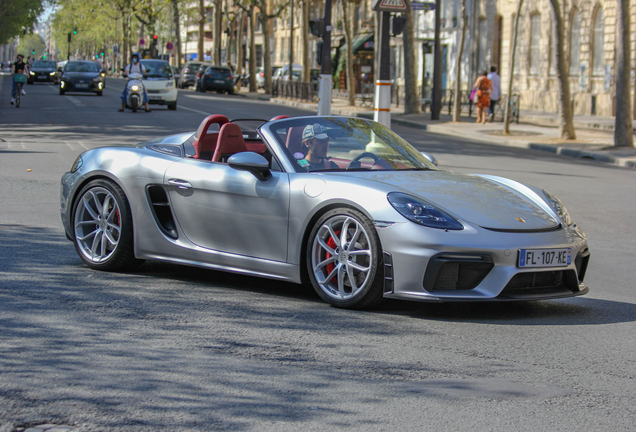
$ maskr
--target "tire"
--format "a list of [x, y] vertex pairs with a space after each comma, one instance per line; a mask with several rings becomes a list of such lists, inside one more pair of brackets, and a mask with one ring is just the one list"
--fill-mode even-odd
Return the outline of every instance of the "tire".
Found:
[[383, 298], [383, 254], [378, 235], [371, 221], [359, 211], [348, 208], [339, 208], [326, 212], [314, 225], [307, 243], [306, 264], [311, 283], [320, 297], [334, 307], [356, 309], [368, 308], [381, 302]]
[[229, 95], [234, 95], [235, 92], [233, 88], [227, 91], [228, 96]]
[[22, 89], [22, 85], [18, 85], [17, 88], [15, 99], [15, 104], [16, 108], [19, 108], [20, 106], [21, 94]]
[[168, 104], [168, 109], [171, 110], [176, 110], [177, 108], [177, 102], [172, 103]]
[[103, 91], [97, 91], [96, 94], [98, 96], [103, 96]]
[[206, 91], [203, 87], [199, 85], [196, 90], [199, 92], [204, 93], [206, 93]]
[[133, 240], [133, 226], [131, 210], [127, 199], [121, 188], [110, 180], [98, 179], [90, 182], [82, 188], [74, 205], [72, 222], [74, 243], [77, 252], [86, 265], [93, 269], [107, 271], [118, 271], [131, 268], [144, 262], [134, 257]]
[[60, 87], [59, 94], [61, 95], [65, 95], [65, 91], [61, 88]]
[[132, 98], [131, 101], [131, 108], [133, 113], [136, 113], [137, 111], [138, 106], [138, 102], [137, 98]]

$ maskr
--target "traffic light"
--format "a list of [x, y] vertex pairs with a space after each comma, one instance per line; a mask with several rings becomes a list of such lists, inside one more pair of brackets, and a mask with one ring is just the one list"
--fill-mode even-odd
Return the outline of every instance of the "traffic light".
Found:
[[104, 52], [101, 52], [100, 55], [102, 57], [104, 57]]
[[406, 23], [406, 18], [402, 16], [392, 16], [391, 23], [391, 32], [393, 36], [397, 36], [401, 34], [403, 31], [404, 27]]
[[32, 55], [35, 55], [35, 49], [32, 49]]
[[73, 32], [74, 35], [77, 34], [77, 27], [75, 26], [74, 25]]
[[158, 39], [158, 35], [156, 34], [154, 36], [153, 34], [153, 39], [156, 43]]
[[325, 24], [323, 19], [319, 19], [317, 20], [309, 20], [309, 24], [310, 34], [311, 34], [318, 37], [322, 37], [324, 34], [325, 28]]
[[316, 49], [316, 61], [318, 65], [321, 65], [322, 61], [323, 42], [321, 41], [320, 40], [317, 44]]

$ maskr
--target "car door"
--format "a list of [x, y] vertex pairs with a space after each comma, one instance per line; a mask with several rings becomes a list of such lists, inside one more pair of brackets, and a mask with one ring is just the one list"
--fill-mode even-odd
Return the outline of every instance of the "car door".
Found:
[[273, 171], [271, 178], [266, 181], [260, 181], [248, 172], [236, 170], [225, 164], [193, 159], [187, 159], [170, 166], [165, 174], [164, 183], [168, 191], [172, 208], [179, 225], [189, 240], [200, 247], [235, 254], [284, 262], [287, 258], [287, 239], [289, 208], [289, 176], [285, 173]]

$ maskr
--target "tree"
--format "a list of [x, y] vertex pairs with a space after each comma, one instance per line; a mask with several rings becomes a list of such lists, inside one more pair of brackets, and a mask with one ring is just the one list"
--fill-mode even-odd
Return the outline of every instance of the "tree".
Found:
[[[414, 114], [420, 112], [419, 103], [419, 99], [417, 93], [416, 66], [415, 44], [413, 13], [412, 9], [406, 16], [406, 21], [403, 32], [404, 67], [404, 78], [405, 88], [404, 111], [405, 114]], [[408, 4], [409, 10], [411, 1], [405, 0]]]
[[302, 13], [301, 25], [302, 57], [302, 64], [304, 65], [302, 74], [302, 82], [310, 82], [310, 70], [309, 66], [311, 63], [309, 49], [309, 4], [310, 0], [303, 0], [301, 13]]
[[617, 0], [617, 26], [616, 31], [617, 35], [616, 42], [617, 66], [616, 89], [616, 111], [614, 137], [614, 146], [619, 147], [634, 147], [633, 133], [632, 112], [630, 97], [631, 92], [630, 85], [630, 67], [631, 63], [630, 54], [630, 29], [629, 0]]
[[25, 59], [29, 56], [37, 59], [41, 57], [45, 49], [45, 45], [43, 41], [41, 36], [37, 34], [28, 34], [21, 37], [19, 42], [18, 49], [18, 53], [24, 54]]
[[342, 13], [343, 25], [346, 47], [346, 55], [345, 62], [346, 66], [345, 70], [348, 94], [348, 103], [351, 107], [355, 105], [355, 83], [353, 71], [352, 33], [350, 15], [350, 3], [346, 0], [340, 0], [341, 11]]
[[564, 48], [565, 44], [564, 19], [561, 13], [561, 8], [559, 0], [550, 0], [553, 13], [554, 28], [556, 37], [556, 57], [557, 75], [559, 86], [560, 120], [560, 133], [562, 139], [574, 140], [576, 138], [573, 121], [573, 114], [569, 83], [569, 74], [566, 66], [568, 62], [566, 61]]
[[512, 39], [510, 47], [511, 53], [509, 63], [509, 78], [507, 94], [508, 96], [504, 113], [504, 133], [509, 135], [509, 128], [511, 117], [511, 106], [512, 91], [514, 76], [514, 69], [518, 34], [519, 20], [523, 3], [523, 0], [519, 0], [513, 26]]
[[272, 94], [272, 71], [271, 64], [270, 41], [270, 20], [279, 17], [285, 8], [289, 5], [289, 1], [279, 0], [272, 2], [272, 8], [276, 11], [268, 15], [268, 0], [250, 0], [260, 11], [258, 17], [261, 24], [263, 36], [263, 61], [265, 77], [264, 76], [265, 93]]
[[44, 0], [0, 0], [0, 44], [5, 44], [12, 38], [19, 35], [22, 35], [24, 31], [29, 30], [36, 24], [37, 18], [44, 9]]
[[461, 75], [463, 55], [464, 55], [465, 39], [467, 28], [466, 0], [462, 0], [460, 8], [461, 10], [461, 32], [459, 50], [456, 65], [457, 69], [455, 83], [455, 94], [452, 120], [455, 122], [459, 122], [461, 117]]
[[205, 31], [204, 27], [206, 22], [207, 15], [206, 14], [205, 4], [205, 0], [199, 0], [198, 38], [197, 49], [197, 58], [200, 62], [204, 60], [204, 47]]
[[173, 12], [173, 21], [175, 29], [175, 36], [176, 58], [176, 62], [178, 66], [181, 65], [182, 56], [181, 37], [180, 17], [179, 4], [179, 0], [171, 0], [172, 4]]

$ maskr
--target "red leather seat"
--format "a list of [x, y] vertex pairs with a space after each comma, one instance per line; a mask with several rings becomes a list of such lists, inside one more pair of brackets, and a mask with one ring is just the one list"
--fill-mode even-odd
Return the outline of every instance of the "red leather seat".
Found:
[[238, 125], [229, 122], [221, 126], [217, 143], [212, 160], [214, 162], [226, 162], [228, 157], [234, 154], [249, 151], [244, 140], [242, 132]]
[[195, 150], [195, 158], [200, 159], [211, 160], [217, 143], [219, 133], [216, 132], [208, 133], [209, 128], [213, 124], [218, 124], [220, 128], [224, 124], [229, 122], [229, 119], [223, 115], [217, 114], [209, 116], [202, 121], [196, 133], [196, 139], [192, 144]]
[[272, 121], [274, 121], [283, 119], [290, 118], [290, 116], [284, 115], [278, 115], [269, 120]]
[[302, 136], [305, 126], [297, 126], [291, 127], [288, 131], [286, 141], [286, 146], [292, 155], [297, 152], [303, 151], [302, 146]]

